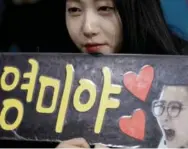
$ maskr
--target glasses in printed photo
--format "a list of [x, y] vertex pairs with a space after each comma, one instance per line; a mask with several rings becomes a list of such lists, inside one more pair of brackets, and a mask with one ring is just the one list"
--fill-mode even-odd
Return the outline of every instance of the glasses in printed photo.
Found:
[[172, 101], [167, 103], [166, 101], [162, 100], [154, 100], [152, 103], [152, 112], [155, 117], [157, 117], [162, 116], [165, 110], [166, 110], [166, 111], [168, 115], [169, 116], [173, 118], [177, 117], [177, 115], [178, 117], [180, 113], [184, 107], [187, 107], [180, 102], [178, 101]]

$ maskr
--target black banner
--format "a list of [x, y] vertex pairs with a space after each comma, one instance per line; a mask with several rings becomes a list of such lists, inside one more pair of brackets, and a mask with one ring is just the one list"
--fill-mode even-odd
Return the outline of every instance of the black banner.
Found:
[[186, 119], [188, 112], [186, 105], [188, 105], [188, 61], [187, 57], [179, 56], [158, 56], [136, 55], [113, 55], [97, 57], [93, 57], [85, 54], [1, 54], [0, 57], [0, 123], [0, 139], [5, 140], [25, 140], [48, 141], [54, 141], [65, 140], [77, 137], [83, 137], [92, 143], [100, 142], [106, 144], [129, 146], [148, 147], [157, 147], [163, 145], [170, 147], [175, 147], [186, 146], [188, 142], [187, 135], [188, 131], [187, 126]]

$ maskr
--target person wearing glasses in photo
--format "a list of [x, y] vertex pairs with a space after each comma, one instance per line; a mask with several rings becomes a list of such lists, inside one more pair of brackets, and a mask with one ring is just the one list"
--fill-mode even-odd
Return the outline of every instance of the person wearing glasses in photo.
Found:
[[187, 148], [188, 146], [188, 117], [187, 119], [188, 111], [188, 86], [164, 86], [161, 94], [159, 100], [157, 100], [153, 101], [152, 106], [152, 111], [154, 116], [156, 117], [163, 134], [163, 137], [159, 145], [159, 148], [163, 147], [174, 148]]

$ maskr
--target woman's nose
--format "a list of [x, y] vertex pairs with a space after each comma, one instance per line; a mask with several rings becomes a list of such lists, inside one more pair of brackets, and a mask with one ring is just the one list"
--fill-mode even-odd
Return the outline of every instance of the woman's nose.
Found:
[[83, 33], [85, 37], [90, 38], [98, 34], [99, 33], [99, 29], [98, 24], [99, 21], [95, 13], [93, 12], [89, 12], [85, 14], [83, 25]]

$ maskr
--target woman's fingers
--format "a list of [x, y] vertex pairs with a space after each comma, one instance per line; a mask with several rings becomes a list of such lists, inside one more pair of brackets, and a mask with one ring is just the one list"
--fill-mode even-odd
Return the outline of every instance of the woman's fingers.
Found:
[[[87, 142], [84, 138], [76, 138], [68, 140], [67, 140], [60, 143], [56, 148], [90, 148], [89, 144]], [[108, 149], [108, 147], [104, 146], [106, 145], [96, 143], [94, 148], [104, 148]]]
[[87, 142], [84, 138], [75, 138], [73, 139], [67, 140], [60, 143], [57, 147], [58, 148], [90, 148], [89, 144]]
[[80, 147], [70, 145], [68, 144], [64, 144], [60, 143], [56, 148], [78, 148]]

